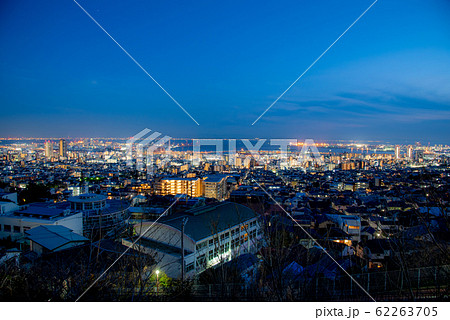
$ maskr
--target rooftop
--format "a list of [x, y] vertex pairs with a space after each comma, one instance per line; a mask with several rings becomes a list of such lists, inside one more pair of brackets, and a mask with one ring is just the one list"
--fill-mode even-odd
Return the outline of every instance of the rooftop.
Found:
[[54, 208], [46, 206], [40, 206], [30, 205], [28, 208], [14, 212], [14, 216], [23, 216], [33, 218], [37, 218], [52, 219], [65, 216], [67, 212], [63, 209], [59, 208]]
[[222, 203], [203, 206], [198, 208], [189, 210], [184, 213], [180, 213], [161, 218], [158, 222], [162, 224], [168, 225], [181, 231], [182, 219], [189, 218], [185, 226], [185, 234], [194, 240], [197, 241], [207, 238], [213, 234], [218, 233], [224, 230], [254, 218], [257, 216], [254, 211], [247, 207], [240, 204], [229, 202], [222, 202]]
[[222, 179], [227, 178], [227, 175], [224, 175], [218, 174], [216, 175], [210, 175], [206, 177], [205, 182], [209, 182], [216, 183], [221, 181]]
[[103, 195], [91, 193], [85, 193], [87, 194], [82, 194], [78, 196], [70, 197], [67, 201], [80, 203], [85, 202], [90, 203], [88, 202], [93, 202], [106, 200], [107, 197]]
[[53, 225], [43, 225], [26, 231], [27, 236], [30, 240], [39, 244], [48, 250], [52, 251], [58, 248], [71, 242], [86, 242], [90, 240], [75, 233], [70, 229], [63, 226]]

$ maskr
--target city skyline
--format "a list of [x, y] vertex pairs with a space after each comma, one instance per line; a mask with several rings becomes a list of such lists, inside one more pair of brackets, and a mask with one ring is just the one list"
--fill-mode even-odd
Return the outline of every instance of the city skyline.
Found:
[[[450, 0], [348, 0], [210, 1], [5, 0], [0, 1], [0, 231], [0, 302], [108, 302], [159, 302], [149, 310], [152, 316], [199, 318], [198, 302], [210, 302], [203, 313], [217, 313], [216, 302], [249, 302], [220, 315], [271, 319], [295, 314], [279, 301], [302, 307], [301, 318], [343, 317], [347, 319], [388, 317], [445, 318], [449, 308], [450, 276]], [[41, 313], [38, 305], [23, 310], [7, 309], [6, 317], [63, 314], [47, 306]], [[122, 319], [130, 315], [130, 309], [111, 307], [102, 316]], [[160, 303], [185, 302], [175, 313]], [[80, 307], [72, 314], [78, 318], [91, 316]], [[268, 309], [263, 302], [278, 302]]]
[[[274, 140], [294, 140], [301, 143], [307, 140], [312, 140], [314, 144], [318, 145], [343, 146], [349, 147], [358, 145], [361, 147], [370, 147], [383, 146], [392, 147], [398, 145], [403, 147], [412, 146], [426, 147], [429, 146], [443, 146], [448, 147], [449, 143], [433, 143], [429, 141], [414, 141], [406, 139], [402, 141], [375, 140], [329, 139], [320, 139], [316, 140], [312, 139], [296, 138], [286, 138], [279, 139], [275, 138]], [[50, 137], [0, 137], [0, 146], [3, 141], [9, 141], [13, 144], [19, 141], [37, 141], [37, 143], [51, 142], [59, 145], [59, 140], [65, 140], [73, 142], [85, 140], [102, 141], [120, 141], [127, 142], [131, 137], [69, 137], [62, 137], [58, 136]], [[224, 142], [228, 145], [227, 141], [234, 140], [241, 144], [243, 140], [256, 141], [261, 140], [265, 140], [263, 147], [270, 143], [271, 138], [267, 137], [255, 138], [239, 138], [233, 137], [211, 138], [199, 138], [177, 137], [170, 137], [170, 140], [179, 142], [186, 141], [190, 141], [191, 143], [196, 140], [200, 141], [205, 140], [220, 140]]]
[[445, 18], [449, 8], [448, 1], [429, 1], [400, 1], [393, 3], [379, 0], [300, 81], [252, 127], [251, 123], [374, 1], [281, 2], [266, 4], [248, 2], [244, 4], [197, 2], [187, 5], [177, 1], [169, 4], [137, 2], [132, 4], [78, 1], [198, 122], [198, 126], [153, 82], [116, 45], [73, 1], [51, 1], [44, 4], [6, 1], [2, 3], [0, 37], [7, 48], [0, 53], [0, 102], [3, 106], [0, 137], [129, 137], [147, 126], [169, 135], [193, 138], [245, 137], [313, 138], [318, 141], [337, 140], [376, 140], [411, 143], [448, 143], [450, 130], [448, 126], [450, 93], [448, 87], [450, 71], [450, 24]]

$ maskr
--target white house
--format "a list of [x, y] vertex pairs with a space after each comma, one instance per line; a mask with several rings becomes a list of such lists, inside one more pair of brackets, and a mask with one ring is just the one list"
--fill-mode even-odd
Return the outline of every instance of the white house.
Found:
[[70, 212], [69, 203], [64, 202], [62, 203], [34, 203], [21, 209], [5, 215], [0, 216], [0, 238], [5, 238], [9, 236], [14, 239], [17, 239], [23, 237], [25, 232], [35, 227], [43, 225], [59, 225], [64, 226], [72, 230], [79, 235], [83, 235], [83, 214], [80, 212], [76, 213]]

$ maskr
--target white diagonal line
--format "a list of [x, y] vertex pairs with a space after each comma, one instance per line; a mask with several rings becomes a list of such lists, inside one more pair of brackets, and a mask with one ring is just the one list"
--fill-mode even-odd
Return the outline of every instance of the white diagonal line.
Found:
[[327, 252], [325, 248], [318, 243], [317, 240], [312, 237], [292, 216], [274, 199], [256, 180], [252, 178], [253, 181], [270, 197], [272, 201], [273, 201], [282, 209], [284, 213], [288, 215], [302, 230], [323, 252], [328, 255], [329, 258], [334, 262], [335, 262], [338, 267], [343, 270], [357, 286], [362, 289], [365, 294], [371, 299], [375, 302], [377, 301], [353, 278], [336, 260]]
[[137, 140], [138, 140], [151, 131], [150, 129], [146, 128], [144, 129], [137, 134], [131, 138], [130, 137], [129, 142], [133, 143]]
[[[154, 144], [162, 146], [163, 145], [172, 138], [169, 136], [165, 136], [162, 138], [156, 143]], [[170, 149], [170, 144], [169, 147]]]
[[171, 208], [180, 198], [178, 198], [152, 223], [142, 234], [142, 231], [139, 237], [123, 252], [122, 252], [120, 256], [94, 281], [93, 280], [92, 284], [74, 301], [77, 302], [95, 285], [111, 268], [113, 266], [140, 240], [161, 217], [165, 215], [166, 211], [167, 213]]
[[319, 61], [334, 45], [336, 43], [353, 27], [353, 25], [357, 23], [372, 7], [379, 0], [375, 0], [350, 26], [324, 51], [299, 77], [273, 102], [252, 124], [252, 126], [257, 122], [258, 122], [261, 117], [264, 116], [265, 113], [270, 110], [275, 103], [277, 103], [280, 98], [284, 96], [286, 92], [290, 90], [292, 86], [293, 86]]
[[155, 132], [152, 134], [151, 135], [140, 142], [141, 145], [144, 146], [148, 145], [149, 143], [161, 135], [161, 133], [157, 132]]
[[140, 139], [152, 130], [145, 128], [137, 134], [132, 137], [129, 139], [128, 140], [126, 144], [126, 157], [127, 165], [131, 165], [132, 159], [132, 150], [134, 142]]
[[198, 126], [199, 124], [183, 107], [178, 101], [174, 98], [157, 82], [153, 76], [148, 73], [146, 69], [141, 66], [141, 64], [136, 61], [118, 42], [99, 24], [76, 0], [73, 0], [82, 10], [94, 23], [112, 39], [117, 45], [135, 64], [149, 77], [162, 89], [167, 96], [185, 112]]

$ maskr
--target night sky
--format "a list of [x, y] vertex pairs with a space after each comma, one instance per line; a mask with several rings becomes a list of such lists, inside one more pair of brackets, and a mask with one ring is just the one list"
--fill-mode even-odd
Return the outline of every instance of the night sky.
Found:
[[192, 1], [76, 0], [199, 122], [198, 126], [71, 0], [1, 0], [0, 5], [0, 104], [1, 108], [0, 137], [129, 137], [146, 127], [174, 137], [211, 138], [288, 138], [326, 140], [346, 139], [414, 142], [450, 143], [450, 0], [379, 0], [303, 77], [252, 127], [254, 120], [375, 0], [235, 1]]

